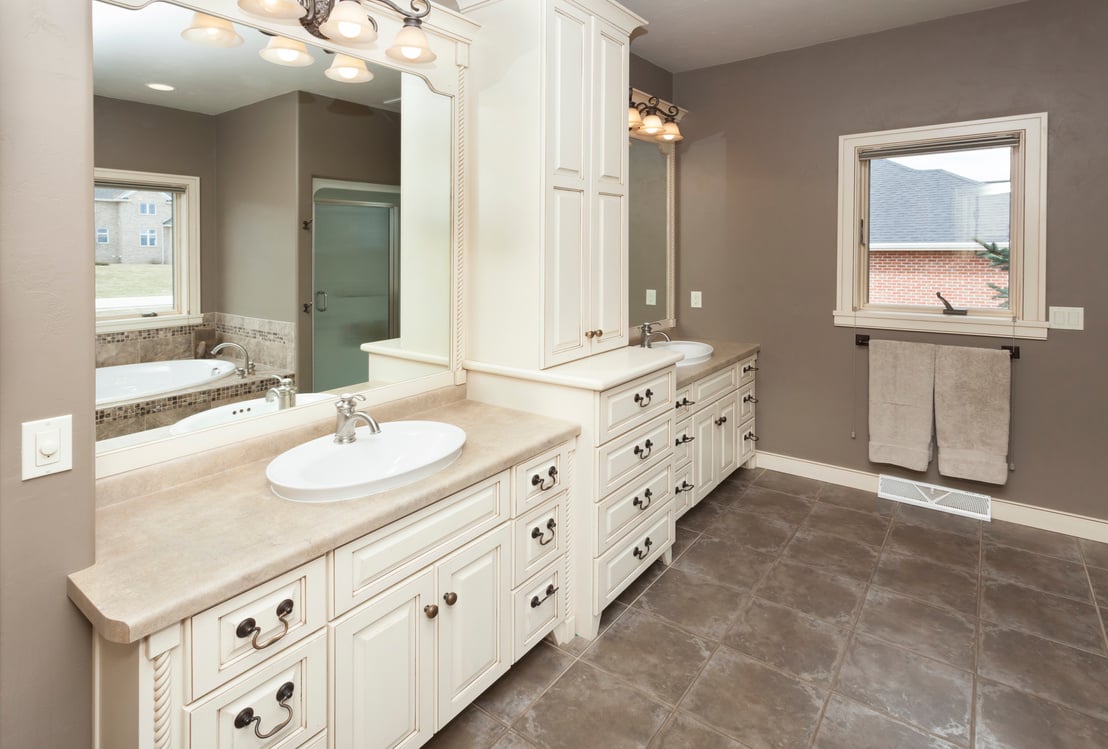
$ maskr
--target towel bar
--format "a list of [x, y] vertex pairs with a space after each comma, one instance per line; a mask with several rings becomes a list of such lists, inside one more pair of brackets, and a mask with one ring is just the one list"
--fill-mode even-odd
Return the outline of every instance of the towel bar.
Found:
[[[1000, 348], [1009, 352], [1011, 359], [1016, 360], [1020, 359], [1020, 347], [1012, 345], [1002, 345]], [[855, 345], [864, 347], [869, 345], [870, 340], [870, 336], [865, 334], [855, 334]]]

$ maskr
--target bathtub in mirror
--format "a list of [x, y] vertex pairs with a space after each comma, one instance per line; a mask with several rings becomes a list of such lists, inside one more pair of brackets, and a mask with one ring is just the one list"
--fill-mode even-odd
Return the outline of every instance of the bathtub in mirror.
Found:
[[[97, 367], [206, 357], [217, 342], [238, 343], [248, 354], [224, 350], [218, 357], [244, 370], [248, 355], [254, 371], [117, 401], [97, 405], [98, 454], [172, 436], [170, 426], [203, 411], [263, 397], [277, 376], [294, 376], [301, 393], [346, 390], [405, 394], [453, 383], [459, 371], [455, 314], [460, 293], [454, 259], [460, 251], [453, 197], [464, 172], [455, 156], [461, 137], [454, 97], [465, 69], [454, 64], [473, 24], [437, 6], [426, 24], [441, 60], [411, 73], [382, 63], [391, 27], [400, 28], [400, 18], [377, 12], [382, 40], [374, 49], [355, 51], [310, 36], [300, 28], [246, 17], [232, 0], [198, 0], [177, 5], [122, 0], [93, 3], [96, 167]], [[231, 47], [199, 46], [181, 38], [197, 10], [230, 19], [241, 42]], [[313, 61], [304, 67], [273, 65], [259, 54], [276, 35], [304, 43]], [[332, 81], [324, 72], [340, 50], [364, 59], [372, 80], [358, 83]], [[191, 197], [152, 180], [158, 176], [192, 178], [198, 187]], [[153, 90], [149, 83], [172, 85], [174, 91]]]

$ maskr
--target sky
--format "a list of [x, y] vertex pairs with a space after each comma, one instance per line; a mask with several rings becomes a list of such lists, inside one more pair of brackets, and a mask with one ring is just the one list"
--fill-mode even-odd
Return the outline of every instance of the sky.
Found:
[[931, 154], [892, 158], [890, 160], [908, 167], [921, 170], [930, 169], [941, 169], [982, 182], [1010, 181], [1011, 151], [1010, 147], [1001, 147], [949, 153]]

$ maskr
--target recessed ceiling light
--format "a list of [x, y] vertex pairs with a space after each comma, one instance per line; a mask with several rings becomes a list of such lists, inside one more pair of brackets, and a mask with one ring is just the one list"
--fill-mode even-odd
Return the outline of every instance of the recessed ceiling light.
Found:
[[175, 87], [171, 85], [162, 83], [147, 83], [146, 86], [151, 89], [164, 92], [174, 91]]

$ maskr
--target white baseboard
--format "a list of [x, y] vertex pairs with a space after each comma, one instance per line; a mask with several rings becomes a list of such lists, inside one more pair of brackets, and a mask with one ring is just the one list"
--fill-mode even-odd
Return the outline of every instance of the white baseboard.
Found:
[[[1108, 520], [1094, 518], [1025, 504], [992, 497], [992, 519], [1005, 521], [1101, 542], [1108, 543]], [[877, 492], [878, 474], [787, 456], [759, 451], [755, 455], [752, 467], [763, 468], [867, 491]]]

